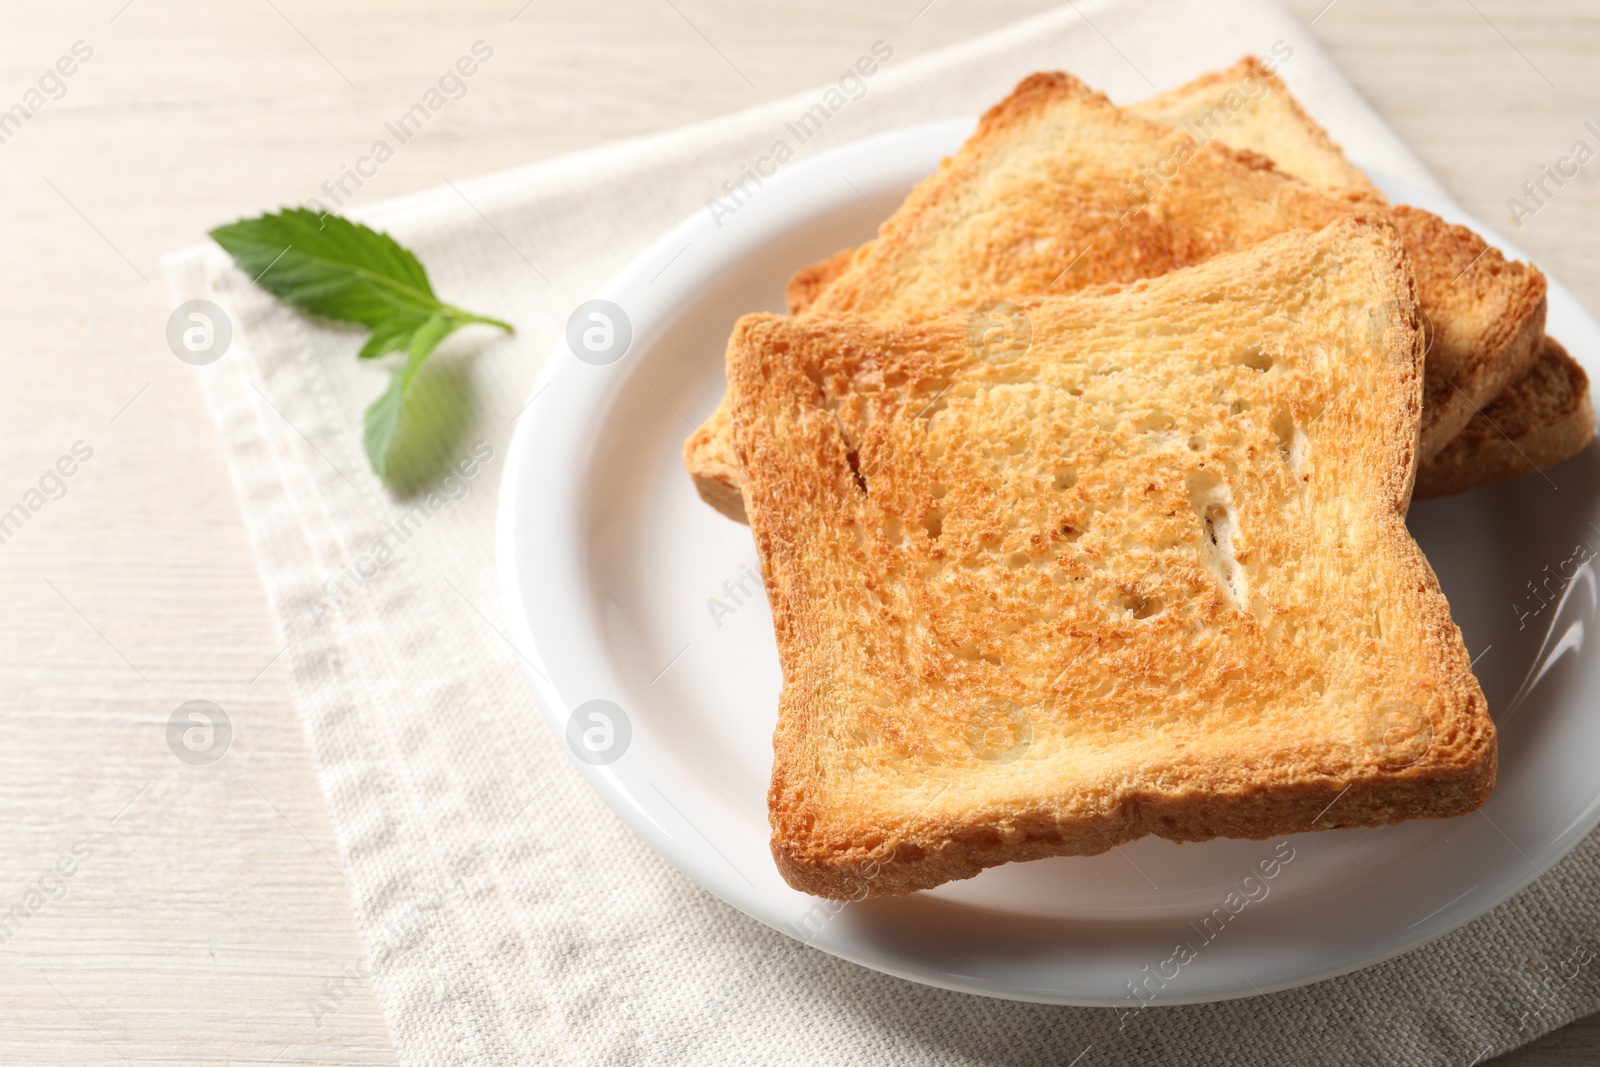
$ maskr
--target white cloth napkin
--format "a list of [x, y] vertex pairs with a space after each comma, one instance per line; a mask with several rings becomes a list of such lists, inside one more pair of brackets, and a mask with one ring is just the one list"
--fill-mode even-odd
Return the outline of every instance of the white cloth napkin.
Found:
[[[1561, 977], [1556, 964], [1600, 925], [1600, 853], [1594, 838], [1528, 891], [1455, 935], [1382, 966], [1308, 988], [1224, 1004], [1145, 1011], [1121, 1030], [1116, 1012], [1009, 1003], [934, 990], [871, 972], [801, 945], [725, 906], [642, 845], [588, 788], [543, 722], [506, 641], [493, 570], [494, 499], [510, 429], [571, 310], [672, 224], [699, 210], [821, 90], [712, 122], [439, 189], [359, 212], [418, 253], [444, 299], [515, 322], [514, 338], [481, 329], [451, 338], [425, 376], [422, 394], [454, 432], [412, 476], [425, 490], [400, 501], [374, 479], [361, 452], [361, 411], [386, 383], [387, 369], [357, 362], [360, 333], [318, 324], [273, 302], [210, 246], [173, 256], [166, 265], [174, 299], [208, 298], [227, 309], [234, 335], [225, 357], [198, 370], [217, 422], [282, 640], [292, 686], [349, 877], [375, 989], [402, 1063], [993, 1064], [1473, 1063], [1600, 1007], [1592, 976]], [[978, 113], [1035, 69], [1067, 69], [1125, 102], [1253, 54], [1292, 51], [1279, 73], [1355, 159], [1434, 192], [1439, 186], [1334, 68], [1304, 27], [1266, 0], [1084, 1], [914, 63], [891, 58], [800, 152], [808, 153], [911, 123]]]

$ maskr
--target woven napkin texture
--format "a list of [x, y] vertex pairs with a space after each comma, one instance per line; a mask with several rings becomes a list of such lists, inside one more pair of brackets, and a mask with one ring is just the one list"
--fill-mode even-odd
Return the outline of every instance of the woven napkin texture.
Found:
[[[1152, 1009], [1122, 1021], [1114, 1010], [1036, 1006], [945, 992], [874, 973], [799, 944], [724, 905], [642, 844], [587, 786], [540, 715], [505, 637], [492, 548], [497, 486], [513, 424], [570, 313], [669, 227], [698, 210], [822, 93], [822, 89], [715, 121], [446, 187], [358, 212], [418, 253], [446, 300], [514, 321], [515, 337], [480, 328], [451, 338], [425, 374], [423, 395], [459, 426], [451, 451], [415, 464], [411, 497], [399, 500], [372, 477], [361, 449], [361, 415], [389, 371], [354, 359], [362, 334], [315, 322], [274, 302], [210, 247], [171, 256], [166, 266], [174, 300], [210, 299], [227, 309], [234, 335], [225, 357], [196, 371], [213, 410], [288, 663], [290, 683], [350, 882], [373, 985], [402, 1064], [1079, 1064], [1467, 1064], [1519, 1044], [1600, 1006], [1592, 968], [1562, 967], [1600, 922], [1600, 853], [1594, 837], [1526, 892], [1455, 934], [1382, 966], [1299, 990], [1214, 1005]], [[1292, 49], [1279, 74], [1354, 158], [1433, 192], [1439, 186], [1334, 68], [1303, 25], [1266, 0], [1081, 2], [917, 61], [889, 60], [800, 152], [802, 156], [885, 130], [982, 111], [1033, 70], [1067, 69], [1125, 103], [1253, 54]]]

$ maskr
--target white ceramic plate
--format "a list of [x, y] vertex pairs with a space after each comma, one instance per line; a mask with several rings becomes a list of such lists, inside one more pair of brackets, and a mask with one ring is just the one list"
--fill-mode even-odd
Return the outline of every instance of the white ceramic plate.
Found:
[[[742, 911], [829, 953], [914, 981], [985, 995], [1043, 1002], [1136, 1007], [1131, 982], [1163, 1004], [1202, 1002], [1292, 987], [1367, 966], [1443, 935], [1506, 899], [1556, 862], [1599, 822], [1600, 661], [1580, 653], [1598, 601], [1586, 542], [1600, 544], [1600, 461], [1594, 448], [1548, 474], [1413, 508], [1410, 524], [1442, 581], [1500, 728], [1500, 783], [1483, 812], [1451, 820], [1298, 835], [1279, 842], [1222, 841], [1180, 845], [1148, 838], [1101, 856], [1014, 864], [910, 897], [838, 905], [795, 893], [778, 876], [768, 852], [767, 787], [780, 678], [768, 609], [752, 576], [758, 567], [748, 531], [701, 504], [680, 462], [681, 442], [723, 393], [721, 351], [736, 317], [751, 310], [784, 310], [783, 284], [793, 269], [864, 239], [973, 127], [955, 120], [878, 136], [786, 168], [730, 217], [698, 213], [668, 233], [595, 296], [624, 309], [632, 340], [618, 326], [607, 351], [606, 322], [578, 316], [595, 334], [557, 348], [513, 439], [502, 488], [497, 546], [507, 615], [541, 705], [595, 789], [641, 837], [693, 879]], [[1551, 283], [1549, 328], [1594, 375], [1600, 367], [1600, 327], [1559, 284]], [[1463, 223], [1457, 208], [1378, 177], [1387, 194]], [[1260, 863], [1293, 855], [1263, 879]], [[1526, 256], [1472, 224], [1512, 256]]]

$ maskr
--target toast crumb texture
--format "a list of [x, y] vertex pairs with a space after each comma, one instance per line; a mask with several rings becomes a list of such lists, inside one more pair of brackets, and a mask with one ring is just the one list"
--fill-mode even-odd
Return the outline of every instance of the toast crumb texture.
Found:
[[1024, 301], [1006, 312], [1031, 340], [998, 350], [974, 339], [968, 312], [895, 325], [861, 319], [746, 315], [728, 344], [731, 437], [771, 603], [784, 678], [769, 804], [776, 864], [793, 887], [842, 899], [909, 893], [1013, 860], [1098, 853], [1148, 833], [1187, 842], [1457, 815], [1481, 805], [1495, 781], [1495, 735], [1458, 631], [1429, 566], [1404, 527], [1418, 437], [1423, 339], [1401, 241], [1389, 224], [1349, 219], [1121, 289]]

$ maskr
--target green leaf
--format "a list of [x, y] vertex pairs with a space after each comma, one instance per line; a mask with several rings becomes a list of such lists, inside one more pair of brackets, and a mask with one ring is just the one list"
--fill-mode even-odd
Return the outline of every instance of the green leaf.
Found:
[[437, 313], [432, 313], [416, 318], [396, 316], [393, 320], [375, 325], [363, 347], [358, 354], [359, 359], [371, 359], [396, 351], [408, 351], [414, 333]]
[[423, 364], [446, 335], [467, 324], [482, 323], [513, 332], [509, 323], [468, 312], [438, 300], [418, 258], [385, 234], [334, 214], [294, 208], [217, 227], [210, 234], [254, 281], [291, 306], [326, 318], [368, 326], [371, 332], [358, 357], [366, 360], [397, 351], [406, 353], [406, 363], [395, 371], [388, 388], [367, 410], [363, 441], [373, 469], [382, 479], [387, 475], [387, 456], [399, 426], [404, 399]]
[[432, 317], [413, 334], [405, 363], [394, 371], [388, 388], [370, 405], [365, 414], [363, 439], [366, 452], [373, 469], [382, 478], [387, 478], [387, 457], [400, 423], [404, 401], [418, 372], [439, 343], [460, 324], [445, 313]]

